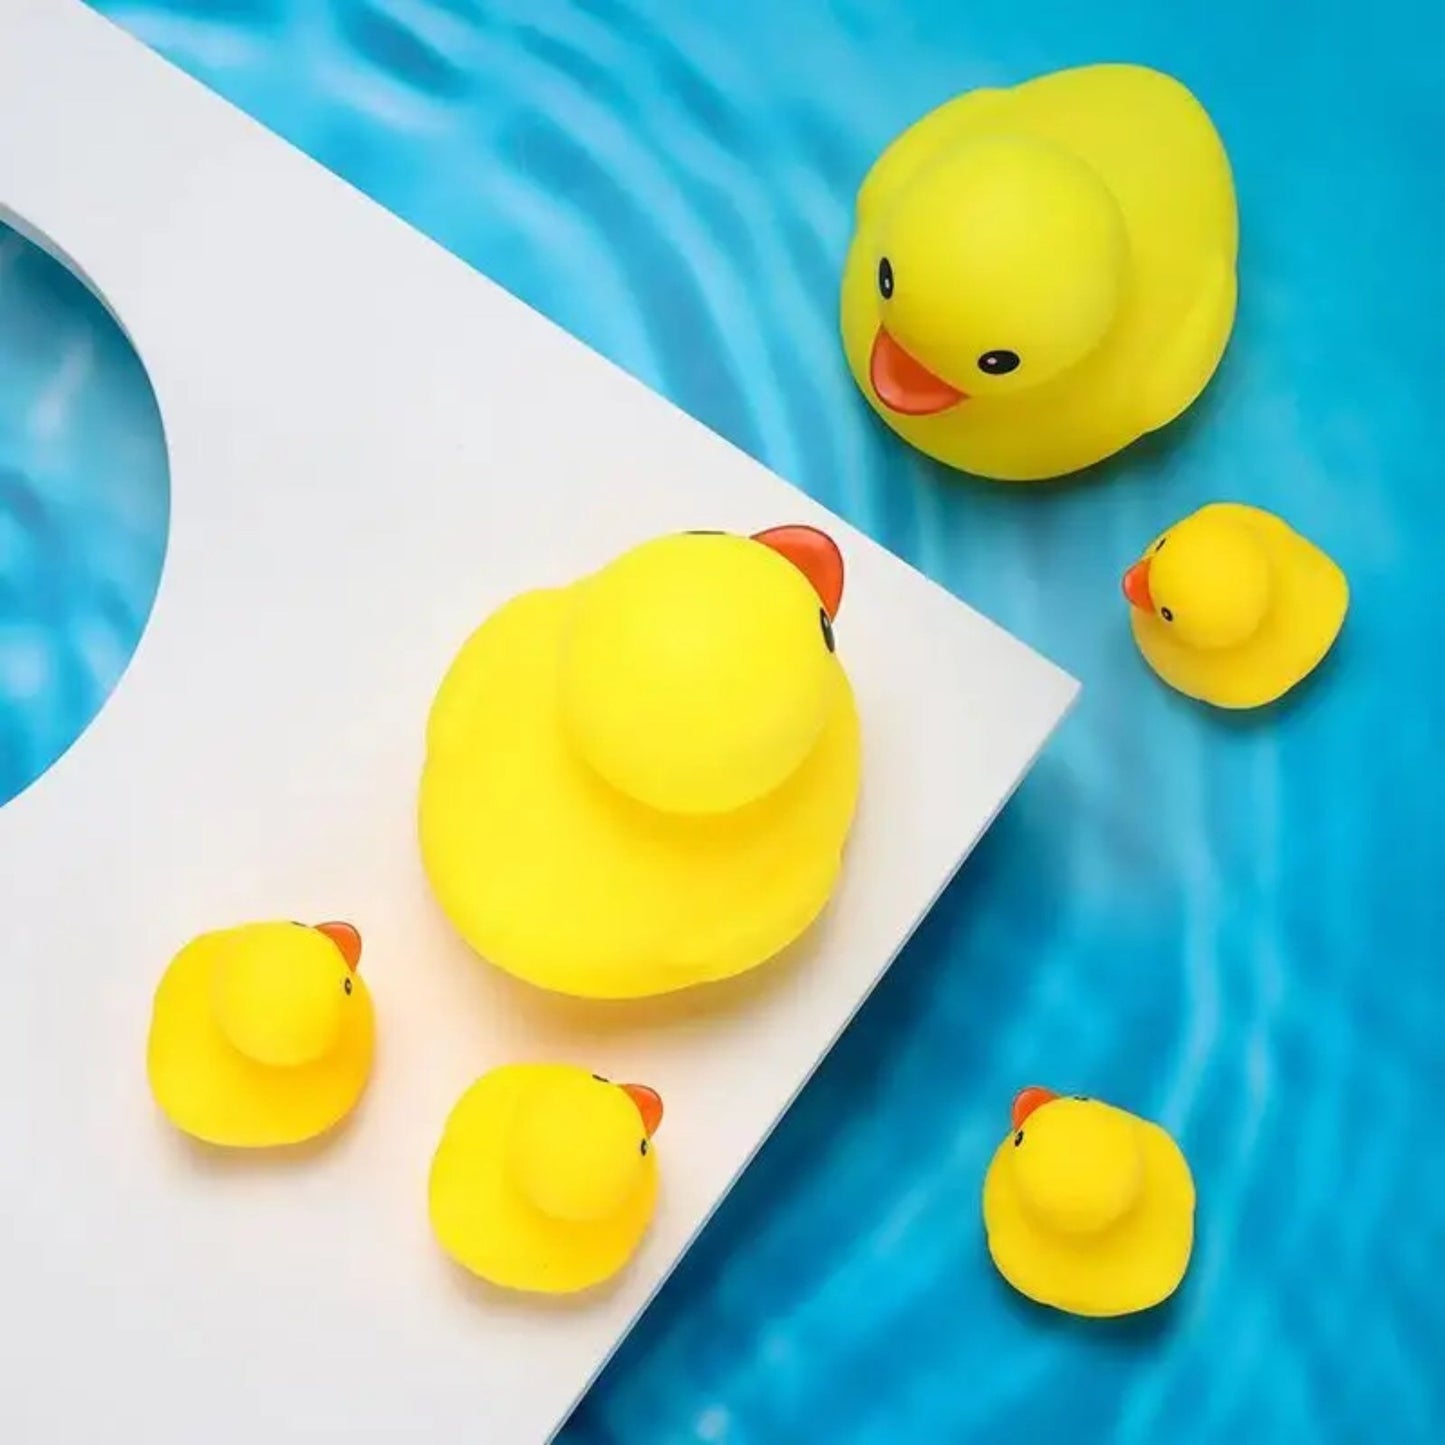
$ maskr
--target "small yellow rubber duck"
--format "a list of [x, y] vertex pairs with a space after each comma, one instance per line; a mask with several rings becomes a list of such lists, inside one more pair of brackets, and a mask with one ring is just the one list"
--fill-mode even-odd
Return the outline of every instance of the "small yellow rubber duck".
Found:
[[511, 1065], [488, 1072], [467, 1090], [450, 1114], [432, 1164], [429, 1185], [429, 1217], [440, 1245], [458, 1264], [485, 1280], [508, 1289], [553, 1294], [573, 1293], [600, 1283], [617, 1273], [634, 1253], [653, 1215], [658, 1191], [657, 1157], [652, 1142], [664, 1110], [658, 1094], [646, 1086], [614, 1083], [579, 1068], [559, 1065]]
[[1013, 1132], [997, 1149], [984, 1184], [983, 1211], [990, 1255], [1006, 1280], [1029, 1299], [1074, 1314], [1097, 1317], [1117, 1316], [1148, 1309], [1172, 1295], [1185, 1274], [1192, 1250], [1195, 1192], [1190, 1170], [1178, 1146], [1160, 1126], [1092, 1099], [1062, 1097], [1048, 1089], [1033, 1087], [1021, 1090], [1012, 1107]]
[[1278, 699], [1314, 670], [1328, 653], [1343, 625], [1350, 595], [1344, 572], [1322, 551], [1270, 512], [1244, 504], [1216, 503], [1205, 506], [1153, 540], [1144, 556], [1125, 572], [1123, 583], [1135, 639], [1149, 666], [1170, 686], [1189, 696], [1225, 709], [1257, 708]]
[[361, 952], [361, 937], [351, 924], [336, 922], [310, 926], [288, 922], [259, 922], [203, 934], [180, 951], [163, 976], [155, 996], [147, 1050], [149, 1086], [162, 1110], [177, 1128], [210, 1144], [252, 1148], [294, 1144], [325, 1132], [350, 1112], [365, 1088], [374, 1052], [374, 1013], [369, 993], [357, 970]]
[[892, 143], [868, 174], [857, 198], [856, 227], [841, 287], [841, 329], [850, 370], [870, 405], [906, 441], [949, 466], [991, 479], [1024, 481], [1063, 476], [1102, 460], [1186, 411], [1211, 379], [1226, 346], [1236, 316], [1238, 215], [1231, 168], [1218, 133], [1197, 99], [1178, 81], [1145, 67], [1108, 64], [1066, 70], [1007, 89], [968, 92], [928, 114]]
[[790, 525], [759, 534], [685, 533], [644, 542], [573, 586], [525, 593], [500, 608], [467, 640], [442, 683], [430, 715], [418, 807], [423, 864], [442, 909], [474, 950], [500, 968], [547, 989], [578, 996], [619, 998], [658, 994], [743, 972], [773, 956], [807, 929], [831, 895], [856, 804], [861, 766], [859, 726], [851, 688], [835, 651], [833, 623], [843, 592], [843, 560], [831, 538], [811, 527]]

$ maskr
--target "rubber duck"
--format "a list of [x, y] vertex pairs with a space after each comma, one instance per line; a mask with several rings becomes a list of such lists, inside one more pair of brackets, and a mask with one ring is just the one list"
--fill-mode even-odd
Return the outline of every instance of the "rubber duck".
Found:
[[633, 1255], [653, 1216], [658, 1190], [658, 1170], [653, 1138], [664, 1114], [660, 1096], [647, 1086], [615, 1083], [582, 1069], [561, 1064], [501, 1066], [478, 1079], [454, 1106], [433, 1159], [429, 1183], [429, 1213], [435, 1235], [448, 1256], [477, 1276], [508, 1289], [551, 1294], [572, 1293], [599, 1284], [616, 1274]]
[[1273, 514], [1245, 504], [1215, 503], [1203, 507], [1156, 538], [1123, 578], [1134, 638], [1147, 663], [1169, 685], [1184, 694], [1222, 708], [1254, 708], [1273, 702], [1311, 673], [1328, 653], [1343, 625], [1350, 597], [1345, 574], [1326, 554]]
[[1195, 1192], [1191, 1173], [1179, 1147], [1161, 1127], [1118, 1108], [1085, 1097], [1064, 1097], [1046, 1088], [1030, 1087], [1017, 1094], [1012, 1107], [1012, 1131], [995, 1153], [984, 1184], [983, 1211], [990, 1255], [1007, 1282], [1030, 1299], [1072, 1314], [1097, 1317], [1119, 1316], [1150, 1308], [1172, 1295], [1184, 1276], [1192, 1251]]
[[1232, 329], [1236, 309], [1237, 205], [1229, 160], [1211, 120], [1194, 96], [1175, 79], [1141, 66], [1109, 64], [1066, 70], [1013, 87], [971, 91], [930, 112], [894, 141], [872, 167], [861, 188], [841, 290], [841, 330], [850, 371], [871, 406], [904, 440], [948, 466], [989, 479], [1023, 481], [1059, 477], [1094, 464], [1173, 420], [1192, 404], [1215, 372]]
[[613, 999], [659, 994], [740, 973], [775, 955], [807, 929], [831, 896], [854, 811], [861, 768], [859, 726], [852, 691], [836, 653], [833, 621], [843, 596], [843, 561], [834, 542], [815, 528], [791, 525], [758, 534], [686, 533], [647, 540], [571, 586], [528, 592], [503, 605], [474, 632], [450, 666], [432, 706], [418, 802], [423, 865], [443, 911], [475, 952], [504, 970], [547, 989], [576, 996]]
[[361, 954], [361, 936], [349, 923], [333, 922], [312, 926], [283, 921], [254, 923], [205, 933], [182, 948], [164, 973], [155, 996], [148, 1041], [147, 1068], [151, 1090], [165, 1115], [183, 1132], [211, 1144], [251, 1149], [294, 1144], [325, 1132], [349, 1113], [365, 1088], [373, 1056], [374, 1016], [370, 995], [357, 970]]

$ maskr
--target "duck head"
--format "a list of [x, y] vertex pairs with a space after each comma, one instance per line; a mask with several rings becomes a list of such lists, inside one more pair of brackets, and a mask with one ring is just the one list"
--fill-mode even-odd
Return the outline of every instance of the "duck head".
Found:
[[1141, 1199], [1146, 1161], [1136, 1127], [1126, 1114], [1093, 1100], [1062, 1097], [1047, 1089], [1032, 1087], [1019, 1092], [1011, 1114], [1015, 1133], [1009, 1162], [1018, 1195], [1025, 1209], [1041, 1227], [1065, 1235], [1086, 1235], [1104, 1231], [1126, 1216]]
[[843, 597], [843, 563], [836, 544], [816, 528], [790, 525], [749, 537], [720, 533], [686, 533], [653, 540], [627, 552], [574, 589], [573, 612], [563, 638], [560, 693], [564, 726], [581, 756], [614, 788], [650, 808], [673, 814], [717, 814], [743, 807], [779, 787], [808, 757], [839, 701], [840, 666], [834, 654], [833, 618]]
[[1123, 591], [1130, 605], [1189, 648], [1217, 650], [1240, 646], [1256, 634], [1268, 613], [1272, 590], [1270, 556], [1252, 532], [1233, 519], [1206, 511], [1191, 516], [1156, 539], [1143, 556], [1123, 574]]
[[324, 1057], [336, 1044], [350, 999], [358, 983], [354, 976], [361, 957], [361, 936], [351, 924], [337, 922], [314, 925], [279, 922], [249, 924], [229, 930], [220, 939], [211, 982], [211, 1003], [214, 1020], [232, 1047], [258, 1064], [280, 1068], [300, 1066]]
[[1039, 139], [1003, 135], [983, 138], [946, 150], [907, 179], [880, 218], [877, 234], [878, 325], [869, 362], [871, 386], [882, 406], [900, 415], [922, 416], [1024, 392], [1053, 379], [1082, 360], [1101, 343], [1115, 321], [1127, 280], [1128, 242], [1122, 214], [1112, 193], [1089, 166], [1064, 149]]
[[662, 1099], [647, 1086], [616, 1083], [570, 1068], [541, 1084], [519, 1104], [512, 1126], [510, 1157], [513, 1178], [521, 1193], [536, 1210], [554, 1219], [578, 1224], [605, 1220], [619, 1214], [655, 1167], [651, 1140], [662, 1119]]

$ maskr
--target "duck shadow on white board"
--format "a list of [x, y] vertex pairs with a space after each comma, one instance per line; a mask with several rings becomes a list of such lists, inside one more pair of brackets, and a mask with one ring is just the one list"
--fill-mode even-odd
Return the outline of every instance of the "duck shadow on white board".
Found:
[[550, 992], [504, 972], [454, 937], [445, 946], [447, 965], [471, 971], [478, 1010], [511, 1012], [540, 1042], [562, 1046], [593, 1039], [606, 1044], [670, 1032], [690, 1032], [700, 1023], [712, 1028], [760, 1009], [775, 995], [808, 988], [825, 950], [820, 941], [829, 926], [832, 904], [804, 936], [772, 958], [734, 977], [684, 988], [670, 993], [632, 999], [599, 1000]]
[[368, 1088], [350, 1112], [324, 1133], [294, 1144], [257, 1148], [239, 1148], [212, 1144], [179, 1131], [155, 1108], [154, 1127], [165, 1135], [163, 1147], [170, 1161], [196, 1179], [233, 1180], [236, 1176], [281, 1174], [304, 1169], [323, 1158], [344, 1153], [350, 1140], [363, 1131], [372, 1089]]

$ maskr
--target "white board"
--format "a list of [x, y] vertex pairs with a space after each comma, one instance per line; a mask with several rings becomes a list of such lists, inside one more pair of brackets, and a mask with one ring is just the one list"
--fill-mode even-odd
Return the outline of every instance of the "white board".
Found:
[[[270, 1442], [313, 1437], [539, 1442], [555, 1430], [1020, 779], [1075, 694], [1072, 680], [798, 492], [73, 0], [0, 2], [0, 211], [85, 275], [128, 331], [154, 383], [168, 441], [173, 529], [154, 618], [117, 693], [70, 753], [0, 817], [0, 1439]], [[827, 527], [850, 568], [838, 643], [857, 690], [865, 738], [864, 799], [835, 905], [795, 956], [712, 992], [641, 1006], [591, 1008], [541, 995], [488, 969], [452, 937], [429, 898], [415, 853], [413, 814], [426, 706], [455, 647], [488, 611], [516, 590], [572, 578], [643, 537], [688, 526], [752, 530], [795, 520]], [[173, 1136], [151, 1107], [142, 1067], [151, 988], [176, 946], [206, 927], [267, 916], [352, 918], [362, 928], [381, 1032], [377, 1068], [362, 1109], [339, 1136], [297, 1158], [207, 1157]], [[500, 1062], [550, 1057], [654, 1084], [668, 1103], [659, 1143], [664, 1199], [642, 1253], [612, 1289], [559, 1306], [500, 1296], [460, 1275], [432, 1245], [424, 1209], [427, 1163], [449, 1106], [473, 1076]]]

